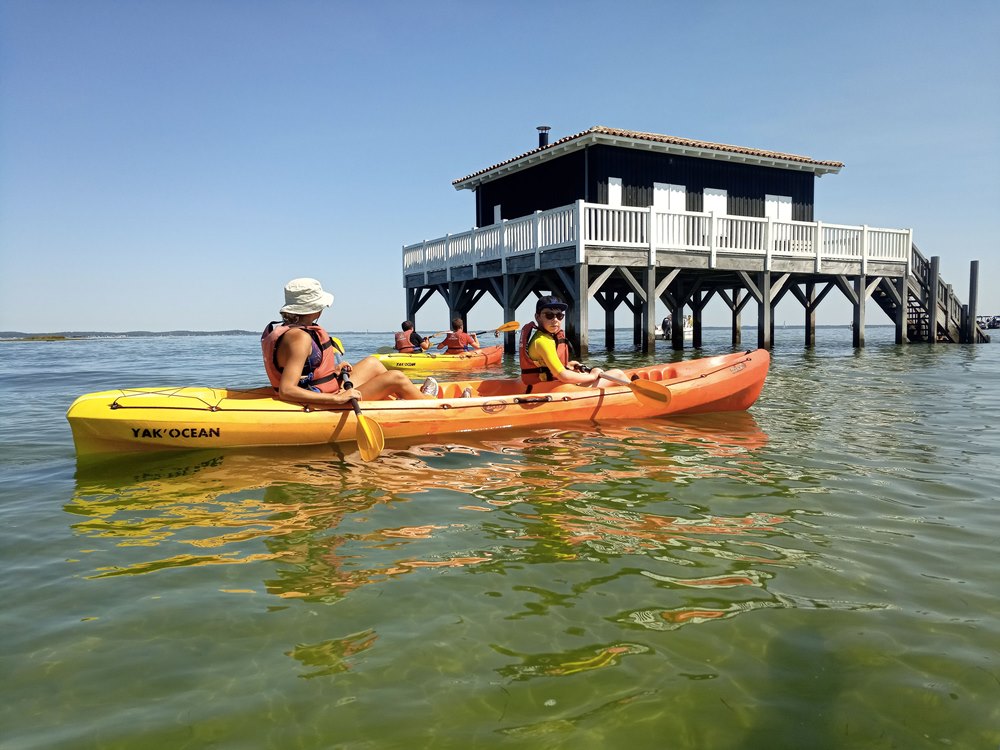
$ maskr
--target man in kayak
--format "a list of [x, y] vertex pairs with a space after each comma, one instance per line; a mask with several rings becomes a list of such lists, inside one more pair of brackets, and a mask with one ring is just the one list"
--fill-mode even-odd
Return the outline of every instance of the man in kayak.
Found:
[[425, 351], [429, 348], [430, 343], [430, 339], [422, 336], [414, 330], [414, 323], [408, 320], [401, 323], [401, 331], [395, 333], [395, 349], [401, 353], [411, 353]]
[[[333, 295], [323, 290], [319, 281], [309, 278], [297, 278], [285, 285], [285, 305], [280, 309], [281, 321], [270, 323], [264, 330], [261, 340], [265, 369], [279, 399], [295, 403], [323, 406], [346, 404], [352, 399], [382, 400], [391, 395], [406, 399], [433, 398], [436, 394], [436, 385], [426, 393], [412, 383], [402, 371], [388, 371], [379, 360], [370, 355], [353, 366], [343, 358], [344, 350], [338, 339], [333, 338], [316, 322], [324, 309], [333, 303]], [[354, 387], [347, 389], [341, 387], [341, 379], [348, 376]]]
[[[570, 347], [561, 326], [569, 305], [553, 296], [543, 296], [537, 301], [534, 321], [527, 324], [520, 330], [519, 353], [523, 382], [529, 385], [556, 380], [585, 387], [609, 387], [617, 384], [601, 377], [603, 370], [597, 367], [587, 370], [579, 362], [570, 359]], [[609, 376], [627, 380], [626, 376], [620, 369], [607, 370]]]
[[476, 334], [469, 334], [464, 331], [464, 324], [461, 317], [457, 317], [452, 320], [452, 330], [448, 333], [443, 341], [437, 345], [438, 349], [446, 348], [445, 354], [460, 354], [466, 351], [479, 349], [480, 347]]

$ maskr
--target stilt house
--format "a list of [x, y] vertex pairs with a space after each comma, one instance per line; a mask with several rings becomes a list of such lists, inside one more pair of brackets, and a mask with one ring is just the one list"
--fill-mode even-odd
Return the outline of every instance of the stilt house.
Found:
[[962, 306], [937, 276], [937, 259], [928, 262], [913, 244], [911, 230], [823, 223], [814, 216], [815, 178], [840, 172], [844, 164], [800, 155], [599, 126], [549, 142], [547, 126], [540, 126], [537, 148], [453, 181], [454, 188], [475, 191], [475, 228], [403, 247], [403, 273], [408, 315], [412, 320], [431, 294], [442, 294], [452, 315], [465, 316], [486, 293], [502, 306], [507, 320], [527, 298], [552, 292], [572, 304], [566, 332], [582, 354], [587, 351], [588, 301], [594, 298], [603, 309], [606, 346], [613, 349], [615, 311], [624, 303], [633, 313], [634, 344], [647, 352], [654, 348], [655, 304], [659, 299], [672, 315], [673, 326], [668, 335], [677, 349], [683, 347], [684, 308], [690, 308], [694, 323], [693, 346], [700, 346], [702, 310], [717, 295], [732, 312], [733, 346], [741, 345], [741, 312], [750, 301], [757, 305], [758, 346], [772, 346], [774, 306], [790, 291], [804, 307], [807, 346], [815, 342], [815, 309], [830, 290], [837, 287], [853, 304], [855, 345], [864, 345], [865, 299], [873, 297], [896, 325], [898, 341], [976, 340], [983, 335], [969, 306]]

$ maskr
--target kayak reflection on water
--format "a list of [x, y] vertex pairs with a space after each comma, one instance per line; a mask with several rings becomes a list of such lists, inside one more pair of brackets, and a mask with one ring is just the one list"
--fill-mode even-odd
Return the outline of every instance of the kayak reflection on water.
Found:
[[[419, 442], [388, 447], [379, 462], [365, 463], [336, 446], [245, 451], [147, 455], [78, 467], [75, 493], [64, 509], [79, 519], [71, 527], [84, 540], [98, 538], [113, 544], [91, 554], [92, 578], [145, 574], [181, 567], [273, 561], [279, 574], [265, 581], [266, 592], [279, 598], [338, 599], [358, 587], [428, 568], [503, 567], [524, 557], [523, 540], [541, 534], [563, 560], [583, 554], [644, 554], [708, 539], [725, 546], [735, 536], [757, 535], [763, 527], [760, 517], [711, 518], [695, 521], [642, 510], [669, 498], [620, 499], [617, 488], [636, 482], [663, 484], [716, 476], [755, 477], [756, 454], [768, 441], [750, 413], [740, 412], [594, 428], [526, 431], [495, 437], [462, 436], [447, 444]], [[490, 548], [441, 546], [436, 537], [453, 531], [456, 514], [462, 527], [477, 528], [481, 512], [513, 511], [525, 528], [513, 533], [522, 543]], [[606, 487], [611, 499], [595, 496], [595, 483]], [[421, 496], [431, 496], [436, 502], [415, 504]]]

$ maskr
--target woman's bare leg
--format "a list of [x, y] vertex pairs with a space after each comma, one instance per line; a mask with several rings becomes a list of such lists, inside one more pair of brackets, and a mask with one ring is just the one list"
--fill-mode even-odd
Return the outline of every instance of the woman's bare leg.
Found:
[[390, 394], [406, 399], [421, 399], [434, 398], [421, 393], [419, 387], [413, 384], [402, 371], [389, 371], [377, 358], [369, 356], [352, 366], [350, 378], [357, 389], [361, 392], [365, 399], [374, 400], [383, 400]]

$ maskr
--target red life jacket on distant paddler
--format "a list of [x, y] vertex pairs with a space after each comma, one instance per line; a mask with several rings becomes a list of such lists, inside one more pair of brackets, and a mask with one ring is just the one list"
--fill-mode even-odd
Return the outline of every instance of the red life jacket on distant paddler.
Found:
[[401, 353], [412, 353], [418, 350], [411, 341], [412, 330], [408, 331], [399, 331], [395, 332], [395, 349]]
[[472, 336], [463, 330], [458, 331], [452, 330], [445, 337], [441, 343], [446, 344], [445, 354], [461, 354], [474, 348], [474, 341]]
[[290, 326], [277, 321], [269, 324], [262, 333], [261, 343], [265, 369], [271, 385], [278, 390], [283, 369], [277, 362], [277, 351], [282, 337], [292, 328], [299, 328], [306, 331], [312, 339], [312, 352], [304, 365], [298, 384], [301, 388], [326, 393], [334, 393], [340, 390], [340, 382], [337, 377], [336, 368], [342, 361], [344, 350], [339, 340], [332, 338], [321, 326]]
[[548, 367], [541, 366], [528, 356], [528, 348], [533, 338], [537, 336], [549, 336], [554, 338], [557, 355], [564, 366], [568, 366], [570, 359], [570, 350], [569, 343], [562, 329], [558, 329], [554, 336], [536, 326], [534, 322], [530, 322], [521, 328], [519, 343], [519, 356], [522, 382], [526, 384], [532, 384], [551, 381], [556, 379]]

